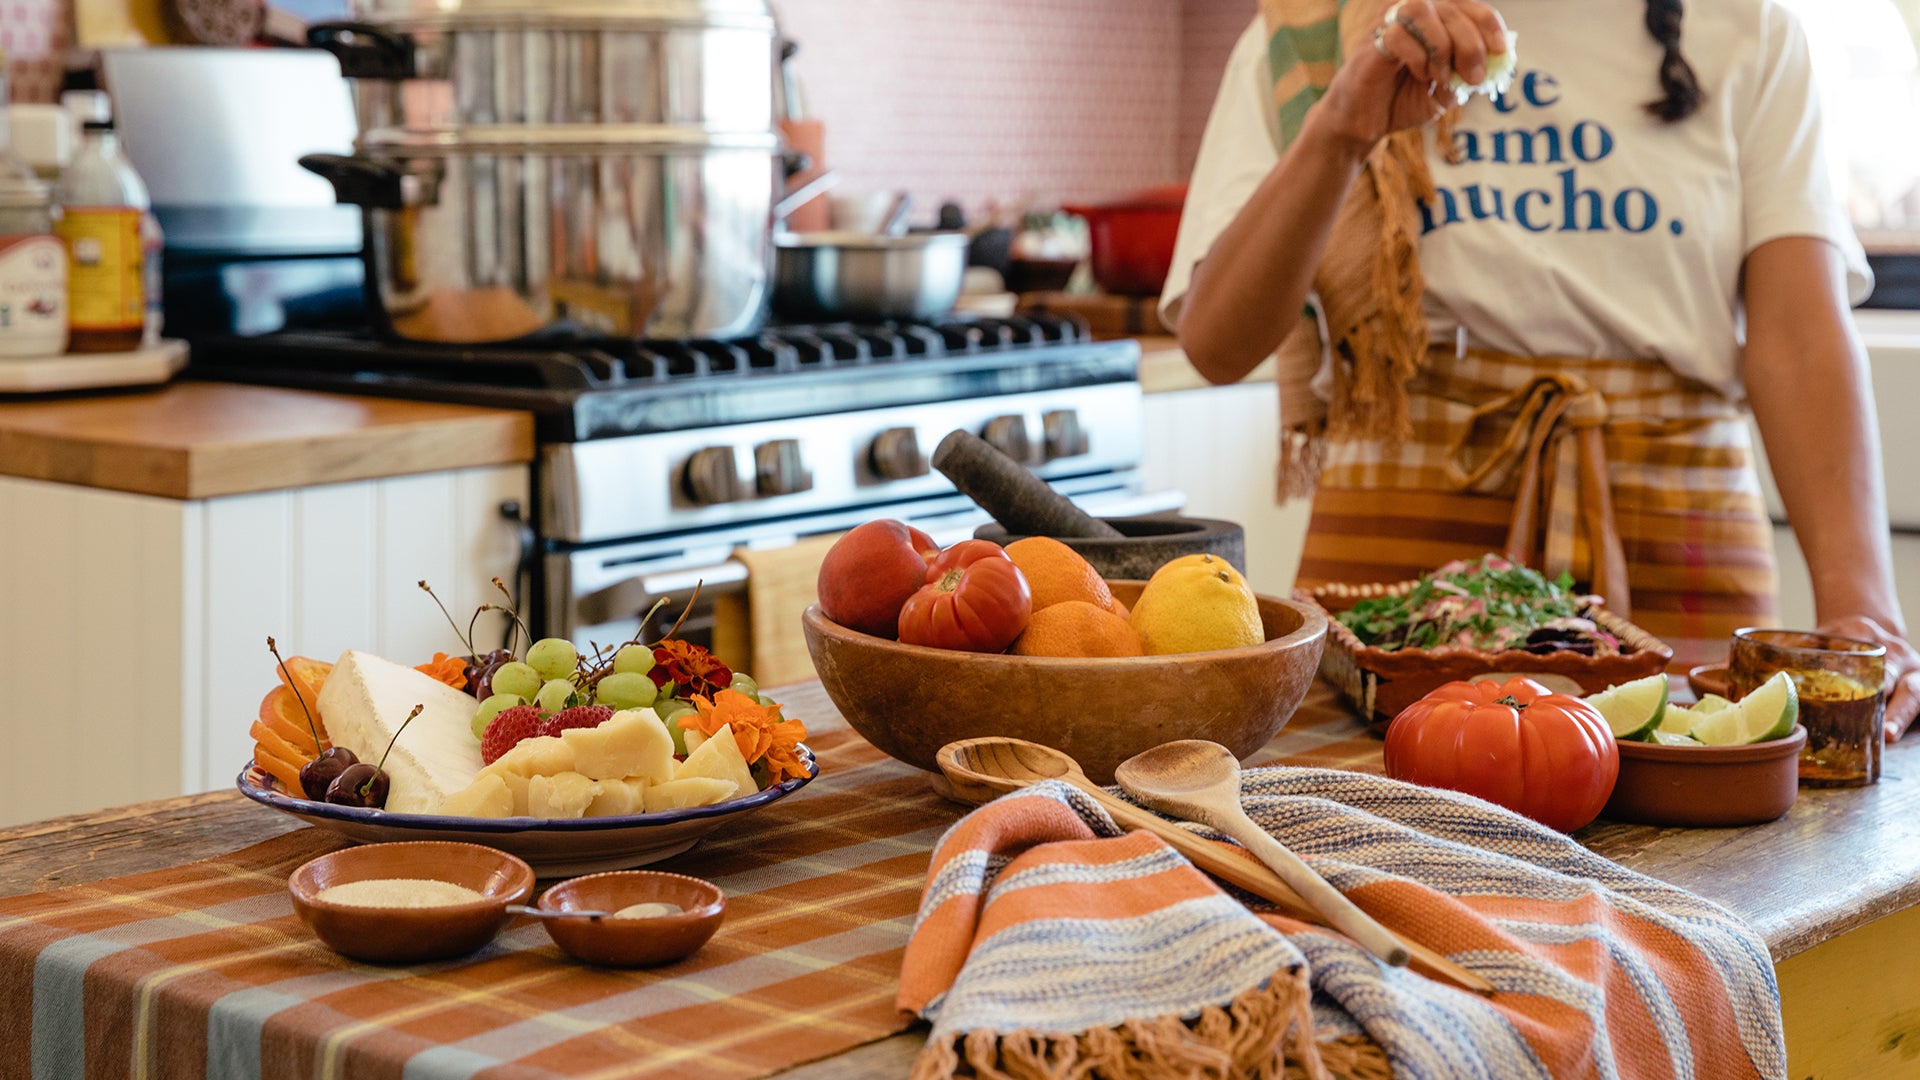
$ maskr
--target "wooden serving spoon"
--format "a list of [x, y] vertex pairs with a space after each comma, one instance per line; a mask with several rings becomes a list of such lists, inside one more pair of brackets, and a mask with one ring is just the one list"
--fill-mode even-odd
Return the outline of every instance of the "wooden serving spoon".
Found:
[[1409, 959], [1408, 950], [1391, 934], [1245, 813], [1240, 796], [1240, 763], [1225, 746], [1206, 740], [1179, 740], [1134, 755], [1116, 768], [1115, 777], [1120, 786], [1158, 811], [1209, 826], [1233, 838], [1275, 873], [1320, 914], [1328, 925], [1348, 935], [1368, 951], [1391, 966], [1405, 966]]
[[[1001, 795], [1049, 779], [1060, 780], [1088, 794], [1123, 830], [1152, 832], [1208, 874], [1274, 904], [1290, 918], [1325, 926], [1324, 918], [1274, 872], [1242, 850], [1205, 839], [1110, 794], [1091, 782], [1073, 758], [1053, 748], [1015, 738], [991, 737], [952, 742], [942, 747], [935, 760], [958, 798], [980, 805]], [[1419, 943], [1397, 938], [1411, 956], [1412, 969], [1472, 992], [1491, 996], [1493, 984]]]

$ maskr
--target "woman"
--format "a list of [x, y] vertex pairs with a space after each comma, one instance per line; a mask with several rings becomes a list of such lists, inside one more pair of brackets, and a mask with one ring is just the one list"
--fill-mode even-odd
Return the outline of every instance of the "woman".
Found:
[[[1552, 573], [1564, 569], [1676, 648], [1676, 667], [1720, 657], [1731, 629], [1776, 619], [1771, 543], [1740, 404], [1751, 406], [1813, 577], [1820, 621], [1831, 630], [1886, 643], [1897, 681], [1886, 724], [1895, 739], [1920, 711], [1920, 659], [1908, 645], [1892, 579], [1871, 392], [1848, 307], [1870, 287], [1862, 253], [1828, 185], [1804, 40], [1790, 15], [1770, 0], [1714, 0], [1683, 11], [1680, 1], [1508, 0], [1499, 11], [1473, 0], [1263, 0], [1262, 16], [1237, 45], [1201, 149], [1164, 306], [1193, 365], [1212, 382], [1234, 382], [1280, 350], [1286, 488], [1317, 486], [1301, 580], [1396, 580], [1459, 556], [1500, 548]], [[1506, 93], [1457, 105], [1450, 78], [1479, 85], [1508, 48], [1513, 30], [1519, 69]]]

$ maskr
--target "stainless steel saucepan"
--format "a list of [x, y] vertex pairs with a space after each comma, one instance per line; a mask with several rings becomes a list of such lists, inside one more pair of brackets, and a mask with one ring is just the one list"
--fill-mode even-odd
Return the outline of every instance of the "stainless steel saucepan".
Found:
[[954, 231], [893, 236], [842, 232], [816, 232], [776, 236], [774, 310], [790, 319], [813, 320], [930, 318], [950, 312], [960, 294], [967, 262], [968, 236]]

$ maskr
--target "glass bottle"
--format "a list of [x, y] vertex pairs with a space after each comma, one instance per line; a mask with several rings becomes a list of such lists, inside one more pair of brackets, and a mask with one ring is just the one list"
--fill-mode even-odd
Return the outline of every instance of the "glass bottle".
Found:
[[[36, 358], [58, 356], [67, 349], [67, 259], [61, 242], [53, 235], [55, 214], [50, 187], [11, 151], [11, 132], [5, 109], [0, 107], [0, 357]], [[4, 58], [0, 56], [0, 104], [5, 102], [8, 91]]]
[[158, 256], [149, 233], [150, 200], [146, 186], [121, 150], [104, 93], [78, 98], [83, 138], [72, 159], [61, 173], [55, 195], [64, 212], [56, 230], [68, 249], [70, 349], [76, 352], [124, 351], [139, 348], [145, 339], [148, 320], [148, 261]]

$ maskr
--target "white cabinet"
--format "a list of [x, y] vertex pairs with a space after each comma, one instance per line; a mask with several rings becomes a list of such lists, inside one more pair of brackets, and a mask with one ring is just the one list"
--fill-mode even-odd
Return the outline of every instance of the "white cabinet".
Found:
[[248, 728], [275, 678], [265, 639], [272, 634], [285, 654], [331, 660], [349, 646], [403, 659], [460, 651], [455, 634], [416, 582], [426, 578], [461, 621], [491, 598], [493, 575], [511, 583], [520, 552], [517, 530], [497, 515], [503, 500], [528, 501], [528, 469], [509, 465], [193, 501], [173, 500], [13, 478], [0, 479], [0, 676], [7, 685], [0, 715], [0, 826], [124, 803], [228, 786], [252, 752]]
[[1178, 490], [1186, 494], [1185, 514], [1238, 522], [1246, 532], [1248, 581], [1258, 593], [1287, 596], [1296, 574], [1310, 509], [1307, 499], [1277, 504], [1278, 436], [1277, 385], [1267, 379], [1224, 386], [1158, 392], [1145, 395], [1146, 454], [1142, 469], [1146, 490]]

